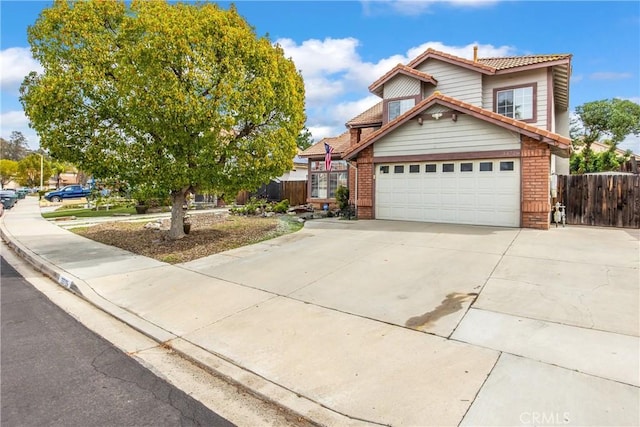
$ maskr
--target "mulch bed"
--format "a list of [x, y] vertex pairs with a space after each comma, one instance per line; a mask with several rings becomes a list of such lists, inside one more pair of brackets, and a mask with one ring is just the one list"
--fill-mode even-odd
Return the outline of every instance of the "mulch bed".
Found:
[[173, 240], [168, 239], [167, 222], [163, 224], [164, 228], [158, 229], [145, 228], [146, 223], [122, 221], [115, 221], [71, 230], [76, 233], [93, 240], [138, 254], [172, 264], [185, 262], [268, 239], [289, 232], [287, 228], [282, 226], [279, 218], [248, 217], [213, 214], [190, 214], [191, 230], [183, 239]]

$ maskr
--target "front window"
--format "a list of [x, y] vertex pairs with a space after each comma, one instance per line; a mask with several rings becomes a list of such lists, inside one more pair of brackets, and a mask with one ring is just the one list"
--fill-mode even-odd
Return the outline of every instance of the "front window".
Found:
[[398, 117], [415, 106], [415, 101], [414, 97], [409, 99], [404, 99], [392, 101], [388, 101], [388, 121], [391, 121]]
[[335, 198], [335, 192], [339, 186], [347, 187], [347, 161], [335, 160], [331, 162], [331, 171], [325, 170], [325, 165], [324, 161], [311, 161], [310, 187], [311, 198], [322, 199]]
[[534, 87], [532, 86], [503, 90], [497, 90], [496, 95], [496, 113], [519, 120], [534, 120], [534, 107], [533, 103], [534, 99]]

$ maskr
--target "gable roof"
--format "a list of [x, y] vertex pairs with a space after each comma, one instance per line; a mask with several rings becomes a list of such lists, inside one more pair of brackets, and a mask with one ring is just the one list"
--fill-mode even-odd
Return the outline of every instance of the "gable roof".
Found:
[[395, 67], [374, 82], [368, 87], [369, 91], [379, 96], [382, 96], [382, 90], [385, 83], [400, 74], [401, 74], [416, 78], [424, 82], [430, 83], [437, 86], [437, 81], [434, 77], [427, 73], [420, 71], [408, 66], [400, 64], [397, 64]]
[[568, 156], [572, 141], [568, 138], [521, 121], [504, 116], [442, 94], [437, 91], [429, 97], [420, 102], [414, 107], [365, 137], [356, 145], [350, 147], [342, 154], [344, 158], [353, 158], [361, 151], [389, 133], [420, 114], [424, 111], [436, 104], [441, 105], [509, 130], [535, 138], [550, 145], [555, 153]]
[[348, 127], [362, 127], [374, 125], [381, 125], [382, 121], [383, 105], [383, 101], [381, 101], [362, 113], [347, 122], [346, 125]]

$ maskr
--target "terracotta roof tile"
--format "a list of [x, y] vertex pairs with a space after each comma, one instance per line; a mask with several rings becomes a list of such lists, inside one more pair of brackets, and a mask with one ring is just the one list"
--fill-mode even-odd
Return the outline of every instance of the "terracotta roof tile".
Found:
[[482, 58], [478, 58], [478, 62], [484, 65], [489, 66], [497, 70], [501, 70], [524, 66], [556, 61], [565, 59], [569, 59], [573, 56], [569, 54], [551, 54], [547, 55], [532, 55], [508, 57]]
[[380, 124], [382, 121], [383, 103], [382, 101], [350, 120], [345, 124], [348, 126], [355, 127], [363, 125]]
[[398, 117], [367, 136], [362, 138], [359, 144], [349, 147], [343, 154], [344, 157], [350, 157], [368, 146], [387, 133], [403, 124], [412, 117], [436, 103], [447, 106], [455, 106], [463, 112], [475, 113], [486, 120], [503, 123], [508, 126], [517, 128], [528, 133], [538, 135], [558, 144], [563, 149], [568, 149], [571, 145], [571, 139], [531, 125], [476, 106], [442, 94], [437, 91], [433, 94], [419, 103], [414, 107]]
[[349, 147], [350, 139], [350, 135], [348, 131], [347, 131], [336, 137], [330, 137], [324, 138], [317, 142], [313, 145], [302, 152], [299, 156], [305, 157], [324, 156], [325, 152], [324, 143], [328, 144], [334, 148], [334, 153], [339, 155], [340, 154]]
[[[350, 147], [350, 132], [347, 131], [336, 137], [330, 137], [324, 138], [305, 150], [299, 155], [302, 157], [323, 157], [325, 154], [324, 142], [325, 142], [334, 148], [334, 155], [341, 157], [344, 152]], [[374, 130], [370, 128], [366, 128], [361, 130], [361, 138], [367, 138]]]
[[495, 68], [489, 65], [483, 63], [477, 62], [443, 52], [430, 48], [427, 49], [427, 50], [411, 61], [406, 65], [411, 68], [414, 68], [427, 59], [431, 57], [438, 58], [460, 63], [486, 71], [491, 73], [495, 72]]

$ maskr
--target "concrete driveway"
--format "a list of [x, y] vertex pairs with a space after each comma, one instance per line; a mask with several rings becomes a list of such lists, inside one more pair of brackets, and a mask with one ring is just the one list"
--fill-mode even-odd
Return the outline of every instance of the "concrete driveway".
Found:
[[[640, 377], [639, 330], [639, 253], [639, 231], [583, 227], [553, 228], [547, 231], [387, 221], [348, 222], [328, 220], [309, 222], [301, 232], [278, 241], [268, 242], [185, 264], [185, 268], [211, 276], [339, 312], [425, 332], [456, 341], [499, 352], [489, 378], [466, 415], [463, 424], [476, 425], [548, 424], [552, 416], [554, 423], [578, 425], [637, 424]], [[596, 390], [607, 390], [620, 407], [585, 406], [583, 402], [603, 399]], [[240, 331], [258, 326], [250, 322], [239, 327]], [[611, 409], [618, 416], [615, 420], [610, 418]], [[497, 401], [501, 410], [494, 410]]]
[[24, 204], [4, 218], [3, 234], [37, 262], [73, 282], [87, 299], [174, 349], [273, 399], [326, 425], [637, 425], [640, 413], [639, 263], [639, 230], [569, 227], [544, 231], [387, 221], [311, 221], [298, 233], [179, 265], [169, 265], [84, 239], [40, 218], [37, 208]]
[[292, 236], [184, 264], [186, 269], [336, 310], [443, 336], [450, 337], [470, 307], [487, 311], [630, 335], [638, 337], [638, 301], [639, 231], [632, 230], [574, 227], [552, 229], [548, 231], [388, 221], [365, 221], [351, 222], [326, 220], [307, 223], [304, 230]]

